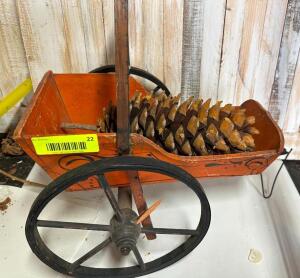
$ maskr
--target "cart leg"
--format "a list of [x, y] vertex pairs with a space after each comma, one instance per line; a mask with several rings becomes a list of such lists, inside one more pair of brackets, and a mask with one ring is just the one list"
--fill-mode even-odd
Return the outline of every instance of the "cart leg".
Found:
[[[143, 193], [142, 186], [141, 186], [137, 171], [128, 171], [128, 175], [130, 183], [130, 185], [133, 197], [136, 204], [139, 215], [143, 214], [148, 208]], [[153, 227], [152, 222], [150, 216], [148, 216], [142, 223], [143, 227], [151, 228]], [[156, 234], [152, 233], [146, 233], [147, 240], [151, 240], [156, 239]]]
[[130, 186], [125, 186], [127, 187], [119, 187], [118, 190], [118, 202], [120, 209], [128, 208], [132, 209], [132, 197], [131, 190]]

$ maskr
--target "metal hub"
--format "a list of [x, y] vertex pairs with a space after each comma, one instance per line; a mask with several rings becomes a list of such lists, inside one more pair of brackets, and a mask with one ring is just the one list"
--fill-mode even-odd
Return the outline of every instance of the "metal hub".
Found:
[[126, 208], [125, 209], [121, 209], [122, 221], [119, 221], [116, 216], [113, 216], [110, 222], [111, 226], [111, 239], [116, 245], [120, 253], [125, 256], [129, 254], [132, 249], [136, 246], [137, 240], [139, 236], [141, 231], [141, 227], [139, 224], [135, 224], [135, 220], [136, 220], [138, 216], [132, 209]]

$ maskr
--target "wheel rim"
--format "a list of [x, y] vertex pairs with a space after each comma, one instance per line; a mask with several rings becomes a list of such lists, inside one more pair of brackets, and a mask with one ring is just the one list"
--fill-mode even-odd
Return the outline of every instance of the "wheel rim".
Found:
[[[50, 183], [38, 196], [32, 206], [26, 224], [26, 237], [31, 248], [38, 258], [56, 271], [77, 277], [135, 277], [151, 273], [166, 267], [174, 263], [192, 251], [202, 240], [206, 234], [209, 228], [211, 215], [209, 203], [205, 194], [201, 186], [197, 180], [185, 171], [171, 164], [154, 159], [129, 156], [118, 157], [102, 159], [79, 167], [68, 172]], [[46, 223], [38, 219], [38, 217], [48, 203], [60, 193], [76, 182], [84, 180], [90, 176], [99, 175], [109, 172], [118, 171], [126, 171], [130, 170], [147, 171], [167, 175], [175, 179], [180, 181], [190, 188], [197, 196], [200, 202], [201, 208], [201, 217], [196, 229], [192, 230], [194, 234], [189, 237], [186, 241], [176, 248], [163, 256], [152, 261], [145, 263], [145, 269], [141, 268], [140, 265], [121, 268], [98, 268], [88, 267], [80, 265], [76, 268], [72, 267], [72, 264], [59, 257], [48, 248], [43, 241], [38, 231], [38, 227], [49, 227], [42, 224]], [[163, 233], [160, 228], [156, 228], [157, 233]], [[91, 229], [97, 227], [89, 223]], [[148, 231], [147, 228], [142, 228], [144, 233]], [[103, 230], [108, 227], [102, 227], [99, 225]]]
[[[156, 86], [156, 87], [153, 91], [154, 93], [158, 91], [160, 89], [162, 89], [166, 94], [168, 97], [170, 94], [170, 92], [166, 85], [159, 79], [157, 77], [150, 73], [142, 69], [135, 67], [131, 66], [129, 69], [129, 74], [138, 76], [144, 78], [149, 81], [153, 82]], [[115, 65], [108, 65], [100, 67], [99, 67], [89, 72], [92, 73], [110, 73], [115, 72]]]

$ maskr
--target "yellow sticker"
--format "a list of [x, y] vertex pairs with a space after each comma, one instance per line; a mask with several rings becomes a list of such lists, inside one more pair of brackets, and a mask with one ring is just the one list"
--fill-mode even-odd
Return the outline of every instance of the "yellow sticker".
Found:
[[38, 155], [64, 154], [77, 153], [81, 153], [98, 152], [99, 150], [98, 138], [96, 134], [80, 134], [76, 135], [64, 135], [58, 136], [36, 137], [32, 137], [31, 139], [34, 146], [35, 150]]

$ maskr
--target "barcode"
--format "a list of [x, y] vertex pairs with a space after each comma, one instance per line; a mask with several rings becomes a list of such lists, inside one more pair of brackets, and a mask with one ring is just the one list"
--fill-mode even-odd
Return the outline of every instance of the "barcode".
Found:
[[63, 142], [61, 143], [46, 143], [47, 152], [48, 151], [61, 151], [78, 150], [86, 150], [87, 148], [86, 142]]

